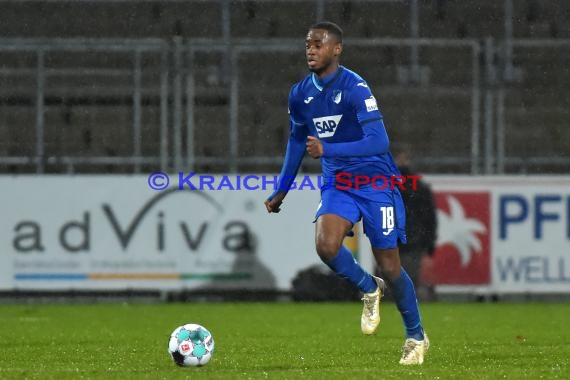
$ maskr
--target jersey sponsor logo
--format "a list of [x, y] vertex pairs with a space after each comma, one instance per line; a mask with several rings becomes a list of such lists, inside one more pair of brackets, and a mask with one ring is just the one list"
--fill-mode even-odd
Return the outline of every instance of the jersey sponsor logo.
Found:
[[371, 98], [365, 99], [365, 105], [368, 112], [372, 112], [373, 111], [378, 110], [378, 108], [376, 100], [374, 97], [374, 96], [369, 97]]
[[332, 137], [334, 135], [337, 128], [343, 115], [342, 114], [338, 115], [327, 116], [318, 118], [312, 118], [319, 137], [320, 138]]
[[335, 90], [333, 93], [333, 102], [337, 104], [339, 104], [341, 102], [342, 96], [342, 91], [338, 90]]
[[311, 96], [306, 99], [304, 99], [304, 103], [307, 104], [308, 104], [315, 98]]

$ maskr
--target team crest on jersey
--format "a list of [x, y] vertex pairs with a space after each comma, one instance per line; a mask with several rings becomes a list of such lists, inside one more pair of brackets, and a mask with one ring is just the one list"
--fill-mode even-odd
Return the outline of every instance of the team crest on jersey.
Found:
[[313, 118], [314, 125], [318, 134], [319, 138], [323, 138], [332, 137], [335, 133], [338, 126], [343, 115], [342, 114], [338, 115], [335, 115], [316, 118]]
[[376, 100], [374, 97], [374, 96], [369, 97], [371, 98], [365, 99], [365, 105], [368, 112], [372, 112], [373, 111], [378, 110], [378, 108]]
[[340, 90], [335, 90], [334, 89], [332, 98], [334, 103], [339, 104], [341, 102], [342, 98], [342, 91]]

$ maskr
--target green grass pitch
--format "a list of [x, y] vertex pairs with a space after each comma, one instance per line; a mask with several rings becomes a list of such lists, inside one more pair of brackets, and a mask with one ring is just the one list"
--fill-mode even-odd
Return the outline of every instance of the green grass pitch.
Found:
[[[566, 325], [570, 320], [570, 304], [470, 304], [438, 303], [421, 305], [425, 327], [430, 337], [432, 346], [423, 367], [403, 367], [398, 364], [404, 329], [393, 303], [382, 304], [382, 324], [374, 336], [362, 336], [359, 329], [361, 305], [357, 303], [324, 304], [284, 303], [190, 303], [185, 304], [13, 305], [0, 305], [0, 379], [178, 379], [189, 378], [222, 379], [250, 378], [257, 379], [401, 379], [405, 378], [446, 379], [570, 379], [570, 335]], [[191, 322], [203, 324], [214, 336], [216, 348], [212, 361], [202, 368], [182, 368], [175, 365], [167, 354], [167, 340], [171, 331], [179, 325]]]

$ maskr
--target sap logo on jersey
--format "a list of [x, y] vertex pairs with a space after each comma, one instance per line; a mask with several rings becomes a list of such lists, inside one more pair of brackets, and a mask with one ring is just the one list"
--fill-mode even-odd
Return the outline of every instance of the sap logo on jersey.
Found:
[[343, 115], [342, 114], [338, 115], [327, 116], [318, 118], [312, 118], [319, 137], [320, 138], [332, 137], [334, 135], [337, 128]]

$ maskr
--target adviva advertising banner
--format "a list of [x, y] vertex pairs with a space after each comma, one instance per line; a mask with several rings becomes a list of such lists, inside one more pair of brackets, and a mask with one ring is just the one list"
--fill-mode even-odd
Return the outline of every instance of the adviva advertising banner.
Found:
[[436, 284], [452, 286], [475, 286], [499, 293], [538, 292], [570, 292], [570, 177], [543, 176], [525, 177], [507, 177], [429, 176], [425, 179], [432, 184], [437, 204], [438, 234], [437, 248], [433, 257], [429, 275]]
[[[233, 176], [232, 185], [219, 186], [224, 181], [222, 176], [210, 176], [216, 190], [206, 186], [201, 190], [178, 190], [174, 179], [166, 190], [159, 191], [149, 188], [149, 177], [142, 176], [32, 176], [0, 177], [3, 195], [0, 199], [0, 289], [195, 289], [206, 287], [289, 290], [297, 272], [320, 262], [315, 252], [313, 216], [320, 200], [316, 176], [298, 178], [298, 184], [305, 182], [312, 184], [289, 192], [280, 214], [268, 215], [262, 202], [272, 191], [272, 185], [257, 177], [238, 190]], [[500, 293], [511, 292], [570, 292], [570, 177], [539, 176], [517, 177], [425, 176], [434, 191], [437, 205], [438, 233], [437, 247], [428, 270], [430, 278], [441, 289], [478, 289]], [[369, 270], [373, 265], [366, 239], [361, 237], [360, 258]]]
[[314, 249], [314, 231], [313, 218], [320, 199], [318, 191], [291, 191], [280, 214], [268, 214], [263, 203], [273, 189], [241, 190], [179, 190], [173, 182], [167, 190], [157, 191], [150, 188], [146, 176], [22, 176], [0, 178], [2, 197], [0, 201], [0, 289], [196, 289], [202, 287], [265, 289], [289, 289], [293, 278], [298, 271], [319, 262]]

